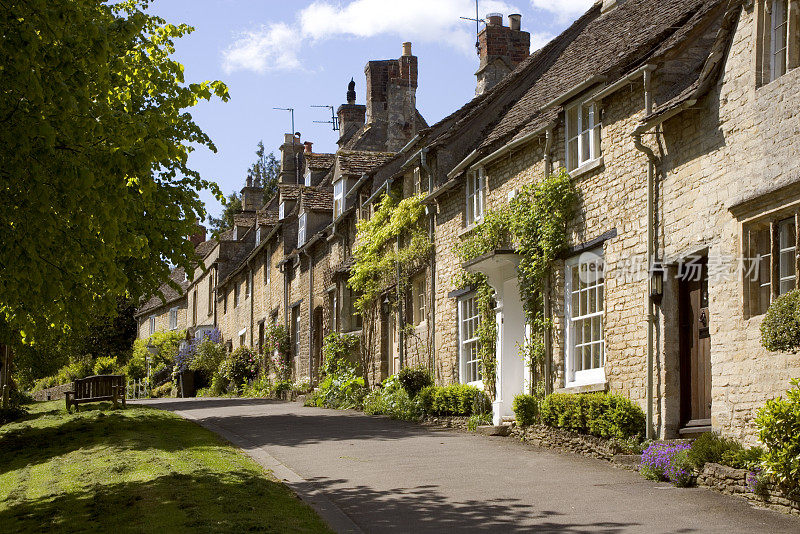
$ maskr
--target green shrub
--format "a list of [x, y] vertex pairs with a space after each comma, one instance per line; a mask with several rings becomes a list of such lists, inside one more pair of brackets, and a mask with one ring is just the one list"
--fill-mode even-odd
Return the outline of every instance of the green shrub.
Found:
[[517, 424], [524, 426], [528, 426], [537, 422], [538, 418], [538, 412], [539, 400], [535, 397], [531, 395], [522, 394], [514, 397], [512, 408], [515, 414]]
[[397, 376], [398, 380], [409, 396], [414, 397], [425, 387], [433, 385], [433, 381], [427, 368], [420, 366], [408, 367], [401, 370]]
[[627, 438], [645, 433], [645, 416], [640, 407], [623, 396], [604, 393], [590, 393], [588, 394], [553, 394], [546, 396], [540, 406], [540, 415], [543, 423], [550, 426], [605, 438]]
[[219, 368], [221, 362], [226, 358], [227, 354], [225, 347], [222, 343], [217, 343], [209, 339], [205, 339], [198, 344], [194, 358], [190, 364], [190, 369], [203, 372], [210, 376]]
[[106, 356], [105, 357], [101, 356], [96, 359], [94, 363], [93, 371], [95, 375], [105, 375], [112, 374], [116, 371], [117, 365], [116, 359], [112, 357]]
[[251, 382], [244, 387], [242, 395], [246, 397], [261, 398], [267, 398], [272, 396], [273, 392], [273, 388], [272, 383], [268, 376], [262, 375]]
[[666, 478], [678, 487], [687, 487], [693, 484], [694, 480], [693, 471], [688, 456], [688, 450], [680, 450], [674, 455], [670, 464], [665, 471]]
[[730, 449], [723, 452], [719, 462], [720, 464], [739, 469], [751, 469], [759, 465], [764, 455], [764, 450], [760, 447], [749, 447], [751, 448]]
[[397, 375], [393, 375], [384, 381], [381, 387], [375, 389], [368, 393], [364, 399], [363, 404], [365, 413], [373, 415], [386, 415], [393, 419], [397, 419], [409, 421], [418, 421], [421, 415], [421, 409], [418, 401], [413, 400], [408, 392], [401, 385]]
[[292, 391], [292, 382], [288, 380], [281, 380], [275, 383], [274, 390], [274, 395], [279, 396], [286, 392]]
[[134, 353], [128, 362], [122, 370], [128, 379], [137, 380], [141, 380], [146, 377], [147, 369], [146, 361], [141, 353]]
[[800, 290], [793, 290], [778, 297], [769, 307], [765, 315], [760, 328], [761, 332], [761, 343], [768, 350], [794, 353], [800, 349]]
[[322, 370], [324, 375], [335, 375], [345, 373], [355, 368], [354, 362], [356, 358], [359, 345], [359, 338], [351, 334], [341, 334], [337, 332], [331, 332], [324, 338], [322, 351], [323, 353], [323, 368]]
[[[230, 382], [224, 378], [221, 374], [215, 373], [212, 378], [211, 382], [210, 389], [211, 396], [220, 396], [228, 392]], [[220, 364], [220, 369], [226, 364], [225, 360]]]
[[762, 461], [765, 473], [773, 478], [782, 486], [791, 491], [800, 489], [800, 379], [791, 379], [791, 388], [787, 391], [785, 399], [781, 398], [769, 400], [759, 411], [755, 420], [755, 424], [759, 430], [759, 438], [767, 449]]
[[259, 364], [259, 359], [251, 348], [245, 346], [241, 346], [234, 351], [224, 360], [218, 369], [219, 374], [231, 384], [237, 388], [256, 378], [258, 374]]
[[474, 413], [484, 413], [490, 410], [491, 405], [484, 392], [473, 386], [458, 384], [443, 387], [429, 386], [422, 389], [418, 395], [421, 408], [426, 414], [437, 415], [468, 416]]
[[155, 398], [168, 397], [172, 396], [173, 388], [173, 382], [168, 382], [162, 385], [155, 388], [151, 391], [151, 397]]
[[726, 452], [735, 451], [737, 452], [742, 450], [742, 446], [733, 439], [725, 438], [713, 432], [707, 432], [702, 434], [692, 443], [691, 448], [688, 453], [688, 459], [692, 467], [700, 471], [706, 463], [722, 463], [723, 456]]

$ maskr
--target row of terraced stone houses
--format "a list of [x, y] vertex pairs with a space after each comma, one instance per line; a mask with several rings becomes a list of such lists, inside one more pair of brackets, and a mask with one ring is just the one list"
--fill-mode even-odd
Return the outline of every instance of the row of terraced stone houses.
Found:
[[[399, 59], [367, 62], [366, 105], [357, 105], [353, 82], [339, 111], [340, 137], [336, 154], [314, 154], [311, 143], [287, 135], [282, 146], [279, 193], [264, 206], [259, 184], [247, 183], [235, 227], [217, 239], [194, 238], [204, 266], [191, 275], [172, 273], [183, 289], [149, 300], [138, 312], [140, 338], [160, 329], [218, 327], [231, 346], [263, 344], [264, 325], [270, 321], [284, 323], [291, 333], [296, 378], [318, 379], [322, 340], [328, 331], [352, 332], [362, 328], [347, 283], [358, 221], [387, 193], [403, 198], [423, 191], [433, 248], [431, 261], [413, 278], [407, 313], [400, 316], [392, 306], [381, 310], [373, 373], [376, 382], [407, 365], [422, 363], [432, 368], [437, 383], [483, 383], [474, 350], [475, 298], [469, 289], [454, 286], [462, 268], [486, 274], [495, 292], [498, 337], [495, 423], [511, 416], [512, 397], [528, 388], [530, 370], [517, 352], [526, 335], [514, 252], [499, 250], [463, 266], [454, 252], [490, 209], [507, 204], [520, 188], [564, 167], [580, 197], [576, 216], [568, 223], [569, 251], [553, 265], [545, 299], [553, 326], [547, 343], [548, 389], [566, 392], [611, 391], [629, 396], [648, 413], [653, 434], [667, 438], [712, 428], [747, 441], [755, 440], [752, 421], [756, 409], [785, 390], [791, 377], [800, 375], [800, 355], [769, 353], [759, 345], [759, 325], [771, 300], [797, 286], [800, 183], [798, 148], [800, 13], [797, 2], [787, 0], [605, 0], [597, 3], [560, 35], [532, 54], [518, 15], [489, 15], [478, 44], [477, 97], [431, 127], [416, 110], [417, 60], [407, 42]], [[577, 275], [588, 264], [602, 262], [604, 275], [585, 281]], [[410, 324], [427, 349], [403, 341], [401, 324]]]

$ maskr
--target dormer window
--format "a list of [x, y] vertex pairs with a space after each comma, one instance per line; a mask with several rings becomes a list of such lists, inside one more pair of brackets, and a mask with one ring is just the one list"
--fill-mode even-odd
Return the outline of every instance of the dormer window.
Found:
[[285, 202], [281, 202], [279, 205], [279, 220], [283, 220], [285, 217]]
[[232, 233], [232, 239], [234, 240], [238, 240], [238, 227], [234, 225]]
[[303, 212], [299, 217], [298, 236], [298, 247], [305, 245], [306, 237], [307, 213]]
[[260, 244], [261, 240], [262, 232], [262, 230], [260, 226], [258, 226], [256, 231], [256, 235], [255, 238], [256, 244]]
[[422, 185], [422, 175], [420, 167], [415, 167], [413, 171], [412, 177], [413, 183], [414, 193], [416, 196], [420, 194], [427, 189]]
[[312, 174], [310, 169], [307, 169], [304, 175], [304, 181], [303, 185], [307, 186], [311, 186], [312, 184]]
[[344, 181], [345, 180], [341, 179], [334, 184], [334, 218], [338, 218], [342, 214], [344, 207], [344, 197], [345, 193], [344, 188]]
[[582, 102], [566, 109], [566, 138], [567, 170], [572, 171], [599, 158], [601, 154], [600, 147], [600, 135], [601, 127], [597, 110], [597, 105], [593, 102]]

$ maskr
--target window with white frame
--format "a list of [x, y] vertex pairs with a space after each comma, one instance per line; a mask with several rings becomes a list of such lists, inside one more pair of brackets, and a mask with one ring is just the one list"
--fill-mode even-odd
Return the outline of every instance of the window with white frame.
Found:
[[264, 284], [269, 286], [271, 279], [271, 260], [270, 262], [271, 254], [271, 247], [267, 247], [266, 254], [264, 260]]
[[301, 337], [300, 331], [301, 329], [301, 320], [300, 309], [299, 305], [292, 308], [292, 319], [293, 337], [294, 353], [295, 357], [299, 357], [301, 348], [301, 343], [300, 345]]
[[306, 241], [307, 213], [303, 212], [299, 217], [298, 222], [298, 247], [302, 246]]
[[262, 229], [260, 225], [259, 225], [256, 230], [255, 240], [256, 244], [260, 244], [262, 236]]
[[459, 345], [460, 375], [462, 383], [471, 384], [482, 382], [482, 373], [478, 348], [479, 344], [478, 338], [479, 312], [475, 296], [472, 295], [461, 299], [458, 303], [459, 331]]
[[307, 169], [304, 175], [304, 185], [307, 186], [311, 186], [312, 184], [312, 174], [310, 169], [311, 168]]
[[283, 220], [285, 217], [285, 202], [280, 202], [279, 207], [279, 220]]
[[240, 286], [238, 281], [234, 282], [234, 308], [236, 308], [239, 306], [240, 292]]
[[247, 329], [245, 328], [241, 330], [238, 332], [240, 346], [244, 346], [246, 343], [246, 335]]
[[797, 4], [788, 0], [759, 0], [758, 4], [761, 15], [761, 22], [759, 26], [759, 39], [760, 83], [764, 84], [777, 79], [798, 65], [800, 61], [800, 39], [798, 39], [798, 27], [800, 27], [800, 15]]
[[169, 326], [170, 330], [176, 330], [178, 321], [178, 307], [172, 307], [169, 312]]
[[486, 180], [485, 171], [482, 167], [467, 174], [466, 197], [466, 221], [468, 226], [477, 223], [481, 221], [484, 213], [485, 201]]
[[149, 318], [149, 329], [150, 335], [154, 334], [156, 330], [156, 319], [155, 315], [151, 315]]
[[413, 169], [412, 177], [414, 193], [416, 195], [418, 195], [427, 190], [427, 189], [422, 182], [422, 175], [421, 170], [418, 166]]
[[566, 263], [565, 319], [567, 344], [566, 349], [566, 381], [568, 386], [599, 383], [605, 380], [604, 368], [605, 358], [604, 327], [604, 292], [603, 253], [602, 249], [597, 249], [569, 259]]
[[599, 158], [601, 154], [600, 145], [600, 132], [601, 128], [597, 106], [594, 102], [582, 102], [566, 109], [566, 142], [567, 170], [572, 171]]
[[335, 218], [339, 217], [342, 213], [344, 208], [344, 204], [345, 188], [344, 179], [339, 179], [334, 185], [334, 210], [333, 217]]
[[747, 314], [751, 316], [763, 314], [775, 298], [797, 288], [797, 213], [787, 217], [750, 223], [745, 227], [744, 246], [747, 251], [748, 268], [745, 272], [745, 302]]
[[249, 272], [245, 274], [245, 300], [250, 298], [251, 297], [252, 285], [252, 273]]
[[208, 284], [207, 307], [207, 314], [210, 316], [213, 312], [213, 305], [214, 287], [213, 272], [210, 272], [208, 279]]

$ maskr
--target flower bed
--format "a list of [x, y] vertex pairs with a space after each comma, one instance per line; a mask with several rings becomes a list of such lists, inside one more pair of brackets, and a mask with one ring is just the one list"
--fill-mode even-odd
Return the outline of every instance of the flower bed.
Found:
[[761, 482], [759, 487], [755, 487], [753, 473], [746, 469], [737, 469], [714, 463], [707, 463], [697, 477], [697, 485], [718, 491], [725, 494], [745, 496], [751, 503], [785, 513], [800, 515], [800, 498], [790, 498], [774, 485], [768, 482]]

